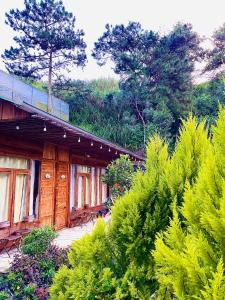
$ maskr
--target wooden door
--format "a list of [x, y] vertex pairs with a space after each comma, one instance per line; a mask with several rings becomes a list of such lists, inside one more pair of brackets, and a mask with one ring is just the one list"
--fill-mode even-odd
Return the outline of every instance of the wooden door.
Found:
[[55, 190], [55, 162], [50, 160], [43, 160], [41, 164], [40, 188], [40, 196], [39, 209], [38, 207], [40, 225], [42, 226], [45, 224], [49, 224], [47, 225], [53, 226], [54, 222], [53, 223], [54, 217], [54, 212]]
[[56, 194], [55, 205], [55, 216], [54, 221], [55, 229], [57, 230], [63, 228], [67, 226], [68, 213], [69, 193], [69, 164], [66, 162], [60, 162], [56, 164], [56, 191], [55, 196]]

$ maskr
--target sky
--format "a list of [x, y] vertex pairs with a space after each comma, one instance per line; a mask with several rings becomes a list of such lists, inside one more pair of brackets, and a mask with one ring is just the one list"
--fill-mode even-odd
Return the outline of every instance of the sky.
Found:
[[[157, 31], [163, 34], [171, 30], [177, 22], [188, 22], [193, 25], [193, 29], [202, 36], [209, 38], [215, 30], [225, 22], [225, 0], [132, 0], [63, 0], [64, 4], [67, 10], [73, 13], [76, 17], [76, 24], [77, 28], [83, 29], [85, 33], [85, 41], [87, 45], [88, 62], [86, 66], [83, 70], [76, 68], [71, 69], [70, 77], [74, 79], [89, 80], [96, 78], [109, 77], [116, 77], [112, 69], [113, 65], [109, 63], [107, 66], [99, 67], [96, 62], [91, 56], [91, 50], [93, 49], [94, 43], [102, 34], [107, 23], [114, 25], [117, 24], [126, 24], [130, 21], [139, 21], [144, 29]], [[0, 0], [0, 55], [13, 44], [13, 37], [15, 33], [9, 26], [5, 24], [5, 13], [12, 8], [23, 8], [23, 0]], [[4, 64], [0, 57], [0, 69], [4, 70]]]

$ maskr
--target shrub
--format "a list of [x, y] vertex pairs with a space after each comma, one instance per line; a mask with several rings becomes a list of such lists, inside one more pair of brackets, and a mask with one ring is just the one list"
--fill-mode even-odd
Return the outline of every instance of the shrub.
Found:
[[7, 292], [2, 291], [1, 293], [0, 291], [0, 300], [5, 300], [9, 299], [10, 296], [9, 295]]
[[165, 299], [165, 293], [168, 300], [173, 298], [183, 299], [224, 299], [225, 291], [225, 271], [224, 267], [225, 261], [225, 225], [224, 221], [225, 215], [225, 127], [225, 109], [220, 110], [220, 114], [216, 124], [212, 130], [213, 134], [212, 143], [208, 148], [208, 152], [200, 169], [196, 181], [192, 187], [188, 181], [186, 184], [186, 190], [184, 196], [184, 201], [181, 207], [177, 207], [175, 202], [173, 212], [173, 218], [168, 229], [163, 233], [159, 235], [155, 243], [156, 248], [153, 253], [156, 265], [156, 275], [160, 284], [160, 288], [157, 299]]
[[196, 176], [210, 145], [203, 123], [197, 124], [195, 119], [190, 117], [188, 121], [184, 122], [180, 137], [173, 155], [169, 157], [167, 146], [158, 136], [153, 137], [147, 149], [146, 173], [138, 172], [134, 175], [133, 185], [130, 191], [116, 201], [112, 211], [112, 221], [107, 227], [103, 221], [97, 225], [93, 233], [74, 243], [69, 254], [69, 259], [72, 267], [60, 269], [55, 276], [51, 291], [51, 299], [149, 299], [151, 295], [157, 288], [154, 270], [154, 261], [151, 252], [154, 248], [155, 237], [158, 232], [166, 228], [169, 223], [170, 214], [170, 205], [175, 198], [181, 201], [185, 188], [185, 183], [188, 179], [194, 185]]
[[133, 164], [130, 160], [128, 155], [120, 155], [120, 157], [112, 162], [107, 168], [107, 172], [106, 173], [103, 177], [102, 179], [104, 183], [106, 183], [109, 187], [111, 191], [113, 199], [114, 199], [119, 196], [121, 196], [127, 191], [131, 188], [134, 172]]
[[45, 226], [41, 228], [35, 228], [24, 238], [22, 242], [21, 249], [22, 253], [25, 254], [32, 256], [41, 255], [47, 250], [51, 243], [56, 237], [57, 235], [54, 231], [53, 229], [46, 225], [47, 226]]
[[39, 299], [46, 300], [49, 296], [49, 286], [51, 285], [53, 276], [54, 276], [56, 271], [63, 265], [69, 266], [68, 257], [67, 258], [68, 249], [63, 249], [58, 247], [54, 245], [50, 245], [46, 251], [42, 256], [33, 256], [21, 254], [17, 254], [14, 258], [8, 273], [0, 276], [0, 292], [4, 297], [4, 293], [8, 295], [5, 299], [9, 299], [11, 297], [15, 297], [12, 299], [33, 299], [31, 300]]

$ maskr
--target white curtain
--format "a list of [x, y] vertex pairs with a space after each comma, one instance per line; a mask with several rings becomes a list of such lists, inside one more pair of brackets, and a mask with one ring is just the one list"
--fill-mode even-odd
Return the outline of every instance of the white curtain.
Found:
[[35, 163], [32, 159], [31, 164], [31, 171], [30, 186], [30, 195], [29, 210], [29, 216], [32, 216], [33, 214], [33, 201], [34, 201], [33, 197], [34, 185], [35, 169]]
[[90, 201], [90, 192], [89, 188], [90, 184], [90, 179], [87, 175], [86, 180], [86, 199], [85, 204], [89, 205]]
[[100, 169], [98, 168], [96, 168], [97, 174], [97, 205], [100, 205]]
[[15, 199], [14, 206], [14, 223], [17, 223], [22, 221], [24, 216], [26, 216], [26, 191], [27, 175], [23, 174], [17, 174], [16, 177]]
[[75, 208], [75, 165], [73, 164], [71, 164], [70, 180], [70, 209], [71, 211], [74, 206]]
[[[105, 203], [107, 198], [107, 185], [106, 184], [102, 182], [102, 203]], [[102, 175], [105, 175], [106, 171], [105, 169], [102, 169]]]
[[28, 169], [28, 160], [20, 158], [10, 157], [4, 156], [0, 156], [0, 168], [18, 169]]
[[0, 222], [3, 222], [8, 221], [8, 217], [9, 199], [9, 183], [10, 175], [6, 173], [0, 173]]
[[95, 206], [95, 169], [93, 166], [91, 169], [91, 205], [92, 207]]
[[83, 182], [82, 178], [83, 180], [82, 176], [79, 176], [78, 179], [78, 208], [82, 208], [82, 202], [83, 194], [82, 196], [83, 192], [83, 190], [82, 186]]

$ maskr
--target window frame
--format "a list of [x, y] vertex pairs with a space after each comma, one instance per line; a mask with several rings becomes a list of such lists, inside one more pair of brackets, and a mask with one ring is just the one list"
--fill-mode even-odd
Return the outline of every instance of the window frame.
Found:
[[9, 196], [8, 201], [8, 214], [7, 221], [4, 221], [0, 222], [0, 228], [2, 228], [9, 227], [11, 223], [11, 214], [12, 200], [13, 202], [12, 197], [12, 192], [13, 188], [12, 183], [13, 181], [12, 176], [12, 172], [7, 169], [8, 170], [1, 168], [0, 169], [0, 173], [7, 174], [9, 175], [9, 190], [8, 194], [9, 192], [8, 198]]
[[[13, 155], [4, 155], [0, 155], [6, 157], [11, 157], [20, 159], [24, 159], [28, 160], [27, 169], [4, 168], [0, 168], [0, 173], [5, 173], [9, 174], [9, 185], [10, 183], [9, 190], [9, 194], [8, 215], [8, 221], [6, 221], [0, 222], [0, 228], [10, 227], [12, 228], [16, 227], [20, 224], [26, 222], [26, 218], [30, 217], [29, 216], [30, 187], [31, 169], [31, 159], [26, 157], [19, 156]], [[26, 186], [27, 184], [26, 193], [26, 211], [25, 220], [23, 220], [19, 222], [14, 223], [14, 216], [15, 198], [16, 180], [16, 176], [20, 174], [28, 176], [26, 182], [27, 180]]]

